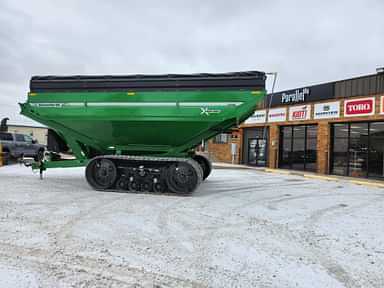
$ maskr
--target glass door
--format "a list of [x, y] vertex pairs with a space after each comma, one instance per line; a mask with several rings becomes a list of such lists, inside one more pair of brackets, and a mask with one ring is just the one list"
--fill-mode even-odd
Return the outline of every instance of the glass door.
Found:
[[260, 166], [265, 166], [266, 164], [266, 141], [267, 140], [258, 138], [256, 139], [249, 139], [248, 144], [248, 163], [249, 165]]

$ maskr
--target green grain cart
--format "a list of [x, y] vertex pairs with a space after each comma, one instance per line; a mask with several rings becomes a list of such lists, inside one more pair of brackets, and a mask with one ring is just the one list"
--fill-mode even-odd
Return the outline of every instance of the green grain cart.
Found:
[[32, 163], [32, 168], [39, 169], [41, 173], [48, 168], [86, 166], [86, 179], [95, 190], [116, 190], [150, 192], [170, 192], [180, 194], [191, 193], [210, 174], [211, 165], [208, 159], [194, 153], [194, 148], [202, 142], [241, 123], [252, 114], [257, 103], [265, 97], [265, 73], [254, 71], [233, 73], [176, 75], [84, 76], [35, 76], [31, 78], [27, 102], [20, 105], [22, 114], [51, 128], [59, 140], [68, 146], [76, 158], [68, 161], [47, 156], [39, 161]]

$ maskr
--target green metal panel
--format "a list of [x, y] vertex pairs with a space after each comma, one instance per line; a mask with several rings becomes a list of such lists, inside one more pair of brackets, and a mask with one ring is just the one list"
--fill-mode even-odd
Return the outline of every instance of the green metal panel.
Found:
[[245, 120], [253, 111], [257, 103], [265, 97], [265, 91], [236, 90], [220, 91], [175, 91], [101, 92], [33, 93], [29, 94], [27, 102], [21, 105], [21, 114], [37, 121], [53, 129], [64, 138], [78, 159], [85, 159], [89, 157], [89, 148], [100, 154], [113, 154], [117, 153], [138, 155], [179, 156], [186, 156], [190, 150], [201, 142]]

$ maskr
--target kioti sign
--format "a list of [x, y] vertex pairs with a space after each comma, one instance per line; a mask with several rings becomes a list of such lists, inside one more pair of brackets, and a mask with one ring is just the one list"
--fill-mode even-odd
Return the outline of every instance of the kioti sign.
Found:
[[366, 116], [373, 115], [375, 112], [375, 100], [374, 96], [369, 98], [364, 98], [349, 100], [345, 100], [344, 105], [344, 116], [347, 117], [362, 116]]
[[296, 106], [290, 107], [289, 112], [289, 120], [292, 121], [307, 120], [311, 119], [311, 106], [309, 105], [304, 105], [300, 106]]

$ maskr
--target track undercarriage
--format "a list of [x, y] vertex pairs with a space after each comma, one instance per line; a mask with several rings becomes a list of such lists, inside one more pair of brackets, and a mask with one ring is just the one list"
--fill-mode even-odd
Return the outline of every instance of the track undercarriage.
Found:
[[139, 156], [108, 155], [98, 156], [90, 160], [86, 168], [86, 178], [88, 182], [94, 189], [104, 191], [139, 192], [164, 193], [173, 193], [183, 195], [191, 194], [199, 185], [211, 173], [211, 165], [208, 159], [201, 155], [196, 155], [192, 158], [167, 158]]

